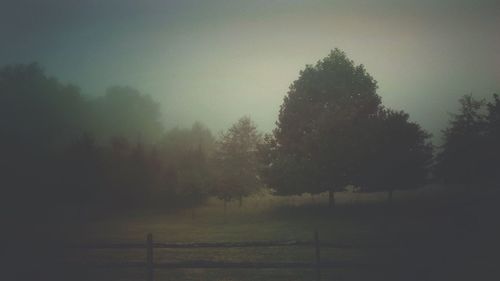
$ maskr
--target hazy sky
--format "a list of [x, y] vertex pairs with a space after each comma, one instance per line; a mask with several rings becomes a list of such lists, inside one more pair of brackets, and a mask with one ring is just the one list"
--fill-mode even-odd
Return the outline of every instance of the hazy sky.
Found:
[[80, 86], [85, 94], [99, 95], [110, 85], [130, 85], [152, 96], [162, 104], [166, 126], [189, 126], [197, 119], [216, 131], [227, 127], [242, 115], [250, 115], [262, 130], [270, 131], [274, 126], [280, 105], [289, 86], [306, 64], [314, 63], [336, 47], [342, 49], [357, 63], [362, 63], [377, 81], [384, 105], [407, 111], [412, 119], [437, 136], [446, 123], [449, 113], [457, 109], [457, 99], [464, 94], [472, 93], [479, 98], [500, 91], [500, 1], [421, 0], [417, 1], [379, 0], [375, 1], [321, 0], [166, 0], [160, 1], [146, 0], [92, 0], [88, 1], [54, 0], [9, 1], [0, 0], [0, 64], [40, 62], [49, 74]]

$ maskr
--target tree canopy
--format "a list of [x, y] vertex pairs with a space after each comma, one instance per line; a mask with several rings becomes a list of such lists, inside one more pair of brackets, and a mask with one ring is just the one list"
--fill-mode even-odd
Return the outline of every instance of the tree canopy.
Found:
[[161, 113], [159, 104], [149, 96], [142, 94], [137, 90], [130, 87], [115, 86], [107, 89], [105, 95], [91, 101], [89, 109], [91, 115], [89, 119], [89, 128], [96, 136], [100, 140], [105, 141], [114, 136], [121, 136], [134, 141], [139, 140], [146, 143], [153, 143], [158, 141], [163, 131], [163, 127], [160, 121]]
[[409, 121], [409, 115], [402, 111], [396, 111], [384, 108], [379, 111], [378, 114], [373, 116], [367, 127], [367, 134], [363, 151], [364, 155], [361, 164], [362, 168], [359, 171], [359, 178], [355, 181], [362, 191], [389, 191], [389, 200], [392, 200], [392, 192], [397, 189], [408, 189], [420, 186], [429, 180], [429, 168], [432, 163], [433, 151], [433, 147], [429, 140], [430, 135], [417, 124]]
[[12, 65], [0, 69], [0, 124], [3, 142], [10, 140], [12, 144], [20, 145], [24, 144], [30, 147], [51, 147], [63, 144], [80, 134], [84, 128], [84, 123], [86, 104], [80, 93], [79, 89], [75, 86], [62, 84], [56, 79], [47, 76], [38, 64], [34, 63], [27, 65]]
[[192, 149], [178, 149], [181, 141], [184, 146], [189, 142], [185, 139], [177, 141], [166, 141], [176, 139], [175, 129], [159, 139], [165, 133], [160, 123], [160, 109], [158, 103], [151, 98], [130, 87], [110, 87], [104, 96], [92, 98], [83, 96], [77, 87], [65, 84], [47, 75], [39, 65], [35, 64], [6, 66], [0, 69], [0, 166], [3, 205], [7, 206], [16, 215], [25, 219], [56, 220], [66, 217], [78, 218], [92, 210], [95, 214], [107, 209], [129, 208], [151, 206], [169, 208], [201, 201], [208, 193], [210, 179], [208, 171], [207, 149], [213, 150], [214, 141], [209, 130], [200, 124], [195, 124], [188, 134]]
[[498, 166], [500, 159], [500, 150], [498, 144], [500, 140], [499, 133], [500, 129], [500, 102], [497, 94], [495, 94], [490, 102], [475, 99], [470, 95], [466, 95], [459, 100], [460, 104], [459, 113], [452, 115], [448, 126], [444, 131], [444, 142], [437, 157], [436, 170], [436, 176], [442, 181], [449, 184], [482, 185], [489, 185], [498, 181], [500, 170]]
[[259, 164], [257, 152], [259, 144], [261, 143], [261, 136], [253, 122], [249, 117], [242, 117], [225, 132], [222, 133], [218, 141], [214, 157], [214, 166], [216, 170], [216, 177], [215, 194], [220, 198], [226, 201], [237, 199], [241, 201], [242, 197], [249, 195], [257, 190], [260, 182], [258, 173], [259, 169]]
[[[366, 71], [362, 65], [357, 65], [342, 51], [335, 49], [325, 58], [313, 66], [309, 65], [301, 72], [299, 78], [293, 82], [287, 95], [281, 107], [277, 127], [274, 132], [275, 144], [273, 149], [275, 156], [273, 162], [267, 164], [282, 175], [271, 181], [277, 192], [283, 194], [308, 192], [316, 193], [332, 190], [339, 190], [351, 182], [352, 175], [358, 162], [354, 152], [359, 146], [359, 135], [363, 133], [362, 123], [379, 109], [380, 99], [376, 92], [377, 87], [376, 82]], [[292, 176], [294, 182], [309, 183], [301, 187], [294, 185], [289, 185], [288, 176]], [[283, 171], [293, 172], [293, 174], [284, 173]], [[298, 176], [303, 178], [297, 181]]]
[[307, 65], [297, 80], [292, 83], [281, 107], [277, 127], [272, 135], [267, 136], [260, 152], [264, 165], [262, 175], [266, 182], [280, 194], [293, 194], [329, 192], [332, 205], [334, 192], [341, 190], [348, 185], [362, 186], [364, 190], [388, 190], [413, 187], [425, 181], [432, 153], [432, 147], [428, 141], [429, 135], [417, 124], [409, 121], [409, 114], [384, 108], [378, 95], [376, 82], [362, 65], [357, 65], [342, 51], [335, 49], [325, 58], [314, 65]]

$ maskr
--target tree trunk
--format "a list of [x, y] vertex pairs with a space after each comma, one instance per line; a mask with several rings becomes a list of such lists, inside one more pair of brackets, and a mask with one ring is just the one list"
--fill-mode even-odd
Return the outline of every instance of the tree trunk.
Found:
[[388, 192], [388, 199], [387, 197], [388, 201], [387, 202], [389, 206], [392, 205], [393, 197], [393, 189], [389, 189]]
[[243, 197], [241, 194], [239, 197], [239, 208], [241, 208], [243, 204]]
[[329, 197], [329, 206], [330, 208], [334, 208], [335, 206], [335, 197], [334, 190], [333, 188], [328, 191]]

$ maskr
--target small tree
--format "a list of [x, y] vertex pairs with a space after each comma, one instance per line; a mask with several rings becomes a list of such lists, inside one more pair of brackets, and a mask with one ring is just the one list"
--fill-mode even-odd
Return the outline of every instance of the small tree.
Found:
[[500, 182], [500, 166], [497, 164], [500, 163], [500, 99], [498, 95], [494, 93], [493, 100], [487, 104], [487, 114], [486, 118], [487, 126], [487, 134], [486, 132], [487, 142], [485, 148], [488, 152], [486, 156], [485, 167], [486, 172], [489, 176], [487, 182], [490, 184], [494, 184], [498, 185]]
[[500, 154], [498, 146], [499, 137], [500, 103], [498, 95], [493, 95], [493, 101], [488, 103], [483, 100], [476, 100], [470, 95], [466, 95], [459, 100], [461, 107], [458, 114], [453, 115], [448, 127], [444, 131], [444, 143], [437, 158], [436, 173], [439, 179], [445, 183], [452, 184], [462, 184], [469, 186], [476, 184], [491, 184], [496, 182], [499, 173], [498, 164], [500, 160]]
[[160, 149], [162, 158], [166, 165], [166, 170], [164, 175], [166, 188], [174, 191], [188, 202], [194, 203], [198, 203], [206, 198], [213, 183], [210, 166], [211, 164], [209, 160], [214, 151], [214, 145], [215, 141], [209, 129], [199, 122], [195, 122], [190, 129], [175, 128], [167, 132], [160, 141]]
[[258, 173], [257, 147], [261, 142], [261, 135], [252, 121], [249, 117], [242, 117], [226, 132], [222, 133], [218, 141], [214, 157], [214, 164], [217, 176], [216, 184], [214, 193], [226, 203], [231, 200], [238, 199], [241, 207], [243, 197], [256, 192], [260, 184]]
[[369, 137], [365, 139], [366, 143], [364, 146], [364, 161], [361, 162], [360, 176], [357, 182], [360, 186], [362, 191], [388, 191], [388, 203], [392, 203], [392, 195], [394, 190], [415, 188], [426, 182], [429, 176], [428, 169], [431, 163], [433, 147], [429, 141], [430, 135], [422, 129], [419, 125], [408, 120], [409, 115], [402, 111], [395, 111], [387, 109], [381, 109], [378, 114], [374, 116], [366, 127], [370, 132]]
[[484, 134], [486, 124], [484, 115], [481, 111], [484, 106], [484, 101], [480, 100], [476, 100], [470, 95], [462, 97], [459, 101], [461, 105], [459, 113], [452, 116], [449, 126], [443, 131], [444, 135], [444, 143], [437, 158], [436, 173], [439, 178], [444, 182], [450, 184], [461, 184], [470, 185], [479, 181], [483, 176], [482, 163], [484, 159], [484, 155], [481, 151], [485, 141]]

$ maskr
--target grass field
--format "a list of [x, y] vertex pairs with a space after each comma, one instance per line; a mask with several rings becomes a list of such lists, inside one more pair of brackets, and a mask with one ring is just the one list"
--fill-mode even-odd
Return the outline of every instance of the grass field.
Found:
[[[486, 280], [493, 276], [498, 259], [493, 250], [499, 233], [498, 222], [490, 220], [498, 214], [494, 198], [498, 192], [494, 192], [489, 196], [463, 198], [457, 195], [451, 195], [433, 186], [422, 190], [395, 193], [395, 204], [388, 208], [384, 202], [386, 194], [363, 194], [339, 193], [337, 197], [338, 205], [333, 211], [326, 206], [326, 196], [278, 197], [268, 195], [246, 199], [242, 208], [230, 203], [225, 216], [222, 202], [212, 198], [204, 205], [198, 208], [171, 213], [157, 212], [136, 212], [90, 222], [76, 234], [66, 234], [79, 242], [144, 242], [147, 233], [153, 233], [155, 242], [206, 242], [280, 240], [312, 240], [315, 228], [319, 231], [320, 240], [356, 245], [356, 249], [321, 249], [322, 260], [337, 261], [359, 261], [373, 263], [374, 267], [355, 269], [330, 269], [322, 271], [322, 280]], [[314, 261], [314, 249], [306, 247], [273, 247], [269, 248], [195, 249], [163, 249], [155, 251], [155, 262], [194, 260], [229, 261]], [[167, 270], [156, 270], [156, 280], [314, 280], [314, 271], [304, 269], [268, 269], [246, 270], [241, 269], [225, 270], [211, 269]], [[145, 261], [145, 250], [77, 250], [72, 258], [89, 261]], [[130, 269], [107, 269], [84, 272], [80, 278], [87, 280], [145, 280], [144, 270]]]

